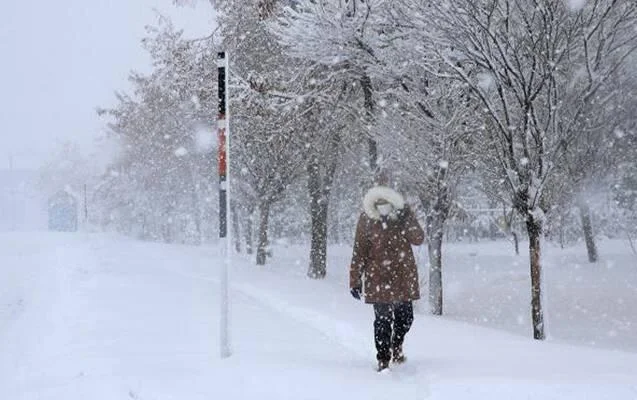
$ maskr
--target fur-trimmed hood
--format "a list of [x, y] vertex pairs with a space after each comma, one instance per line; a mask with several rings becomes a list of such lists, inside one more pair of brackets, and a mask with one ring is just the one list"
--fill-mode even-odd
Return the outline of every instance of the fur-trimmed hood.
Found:
[[402, 210], [405, 206], [405, 201], [403, 196], [393, 189], [385, 186], [375, 186], [369, 190], [363, 199], [363, 206], [365, 214], [371, 219], [376, 220], [381, 220], [381, 215], [376, 206], [376, 202], [380, 200], [384, 200], [392, 204], [395, 210]]

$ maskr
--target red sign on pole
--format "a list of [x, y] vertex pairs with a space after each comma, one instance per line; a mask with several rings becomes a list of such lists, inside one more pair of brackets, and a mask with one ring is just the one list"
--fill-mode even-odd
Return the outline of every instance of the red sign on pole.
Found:
[[[219, 119], [218, 140], [218, 172], [220, 177], [226, 177], [227, 173], [227, 164], [226, 143], [227, 139], [226, 134], [226, 130], [225, 126], [226, 121], [224, 115], [219, 115]], [[221, 125], [224, 124], [223, 128]]]

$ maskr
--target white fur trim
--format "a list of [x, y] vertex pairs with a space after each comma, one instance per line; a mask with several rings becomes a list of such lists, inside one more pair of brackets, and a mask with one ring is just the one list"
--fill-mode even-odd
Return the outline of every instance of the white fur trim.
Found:
[[393, 205], [396, 210], [402, 210], [405, 206], [405, 201], [403, 196], [396, 191], [388, 187], [382, 186], [375, 186], [368, 191], [363, 200], [364, 213], [370, 218], [376, 220], [380, 220], [381, 216], [376, 207], [376, 202], [381, 199], [386, 201]]

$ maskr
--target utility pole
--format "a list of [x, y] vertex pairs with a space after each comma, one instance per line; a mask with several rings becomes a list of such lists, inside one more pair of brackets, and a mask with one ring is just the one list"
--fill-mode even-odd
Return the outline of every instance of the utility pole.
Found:
[[227, 214], [230, 209], [229, 182], [228, 177], [229, 167], [229, 147], [230, 133], [227, 95], [228, 91], [228, 59], [225, 52], [219, 52], [217, 61], [218, 75], [218, 160], [219, 186], [219, 233], [224, 261], [221, 266], [220, 287], [220, 358], [227, 358], [231, 355], [229, 331], [229, 289], [228, 274], [231, 261], [231, 244]]

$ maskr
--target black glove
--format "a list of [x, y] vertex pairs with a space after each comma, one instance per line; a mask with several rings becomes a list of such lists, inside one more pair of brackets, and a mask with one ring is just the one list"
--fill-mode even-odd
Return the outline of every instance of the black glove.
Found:
[[351, 295], [357, 300], [361, 300], [361, 295], [362, 289], [359, 287], [355, 287], [350, 290]]
[[397, 210], [396, 214], [398, 223], [403, 226], [407, 221], [408, 216], [410, 211], [409, 206], [405, 205], [402, 209]]

